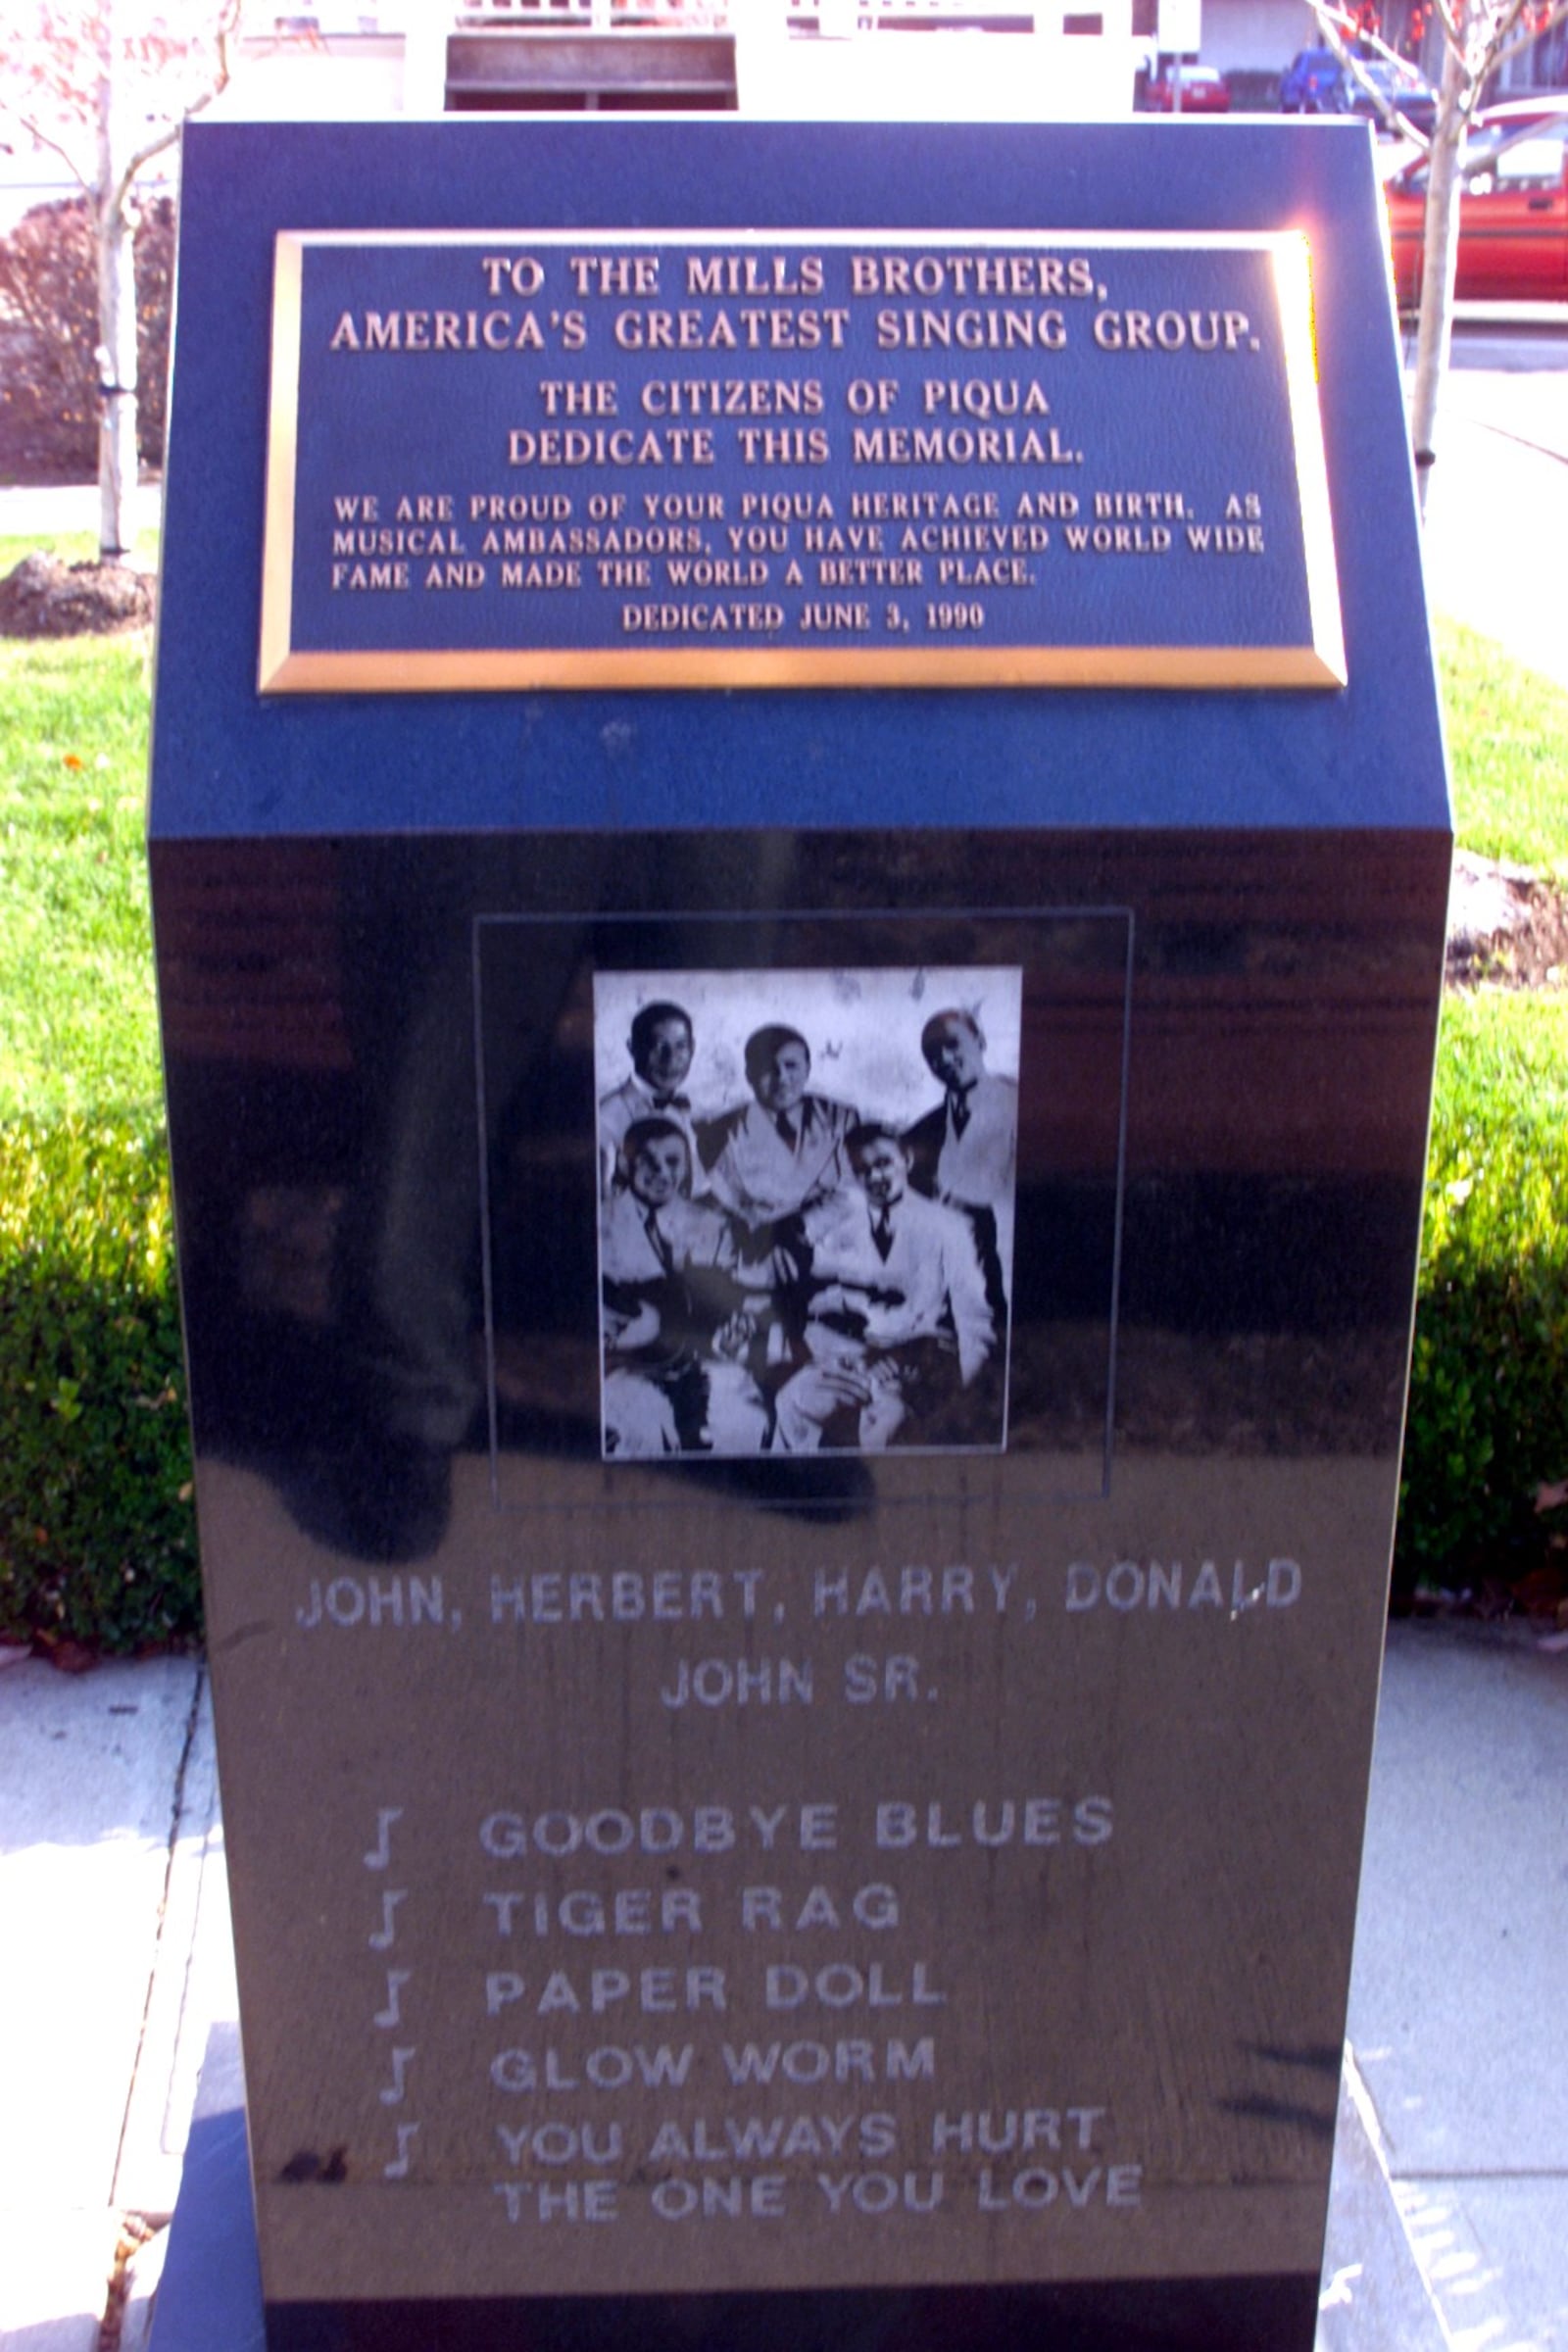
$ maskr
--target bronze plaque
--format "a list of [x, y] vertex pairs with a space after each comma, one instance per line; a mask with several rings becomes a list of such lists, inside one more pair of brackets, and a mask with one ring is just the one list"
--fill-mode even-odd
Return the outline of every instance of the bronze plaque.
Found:
[[832, 233], [285, 232], [276, 238], [266, 573], [260, 675], [264, 691], [913, 684], [1339, 685], [1346, 670], [1316, 387], [1309, 247], [1302, 234], [1061, 234]]

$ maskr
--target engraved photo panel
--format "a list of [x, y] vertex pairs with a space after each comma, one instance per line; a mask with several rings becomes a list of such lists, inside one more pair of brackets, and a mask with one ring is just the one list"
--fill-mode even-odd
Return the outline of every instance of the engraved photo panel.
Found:
[[812, 1462], [837, 1456], [1050, 1455], [1052, 1489], [1103, 1490], [1112, 1371], [1129, 920], [1122, 909], [1000, 916], [788, 915], [760, 926], [710, 916], [656, 923], [485, 918], [475, 927], [485, 1201], [486, 1330], [495, 1473], [505, 1501], [509, 1456], [540, 1450], [615, 1465], [786, 1463], [808, 1484]]

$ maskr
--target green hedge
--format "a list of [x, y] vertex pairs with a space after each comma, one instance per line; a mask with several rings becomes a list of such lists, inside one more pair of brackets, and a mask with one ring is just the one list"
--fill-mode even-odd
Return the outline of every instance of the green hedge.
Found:
[[[162, 1133], [130, 1117], [17, 1120], [0, 1138], [0, 1634], [63, 1636], [120, 1652], [198, 1636], [200, 1611], [166, 1158]], [[1396, 1566], [1397, 1586], [1514, 1583], [1546, 1562], [1568, 1529], [1568, 1513], [1536, 1511], [1538, 1485], [1568, 1476], [1568, 1188], [1561, 1182], [1568, 1118], [1568, 1000], [1488, 993], [1448, 1000], [1440, 1064]]]
[[67, 1637], [117, 1652], [173, 1642], [200, 1633], [200, 1606], [166, 1151], [161, 1133], [128, 1118], [13, 1119], [0, 1137], [0, 1633]]
[[1568, 1513], [1537, 1511], [1538, 1488], [1568, 1477], [1568, 1002], [1561, 997], [1489, 991], [1447, 997], [1438, 1074], [1396, 1569], [1396, 1587], [1407, 1591], [1424, 1581], [1449, 1588], [1491, 1580], [1512, 1585], [1545, 1564], [1568, 1533]]

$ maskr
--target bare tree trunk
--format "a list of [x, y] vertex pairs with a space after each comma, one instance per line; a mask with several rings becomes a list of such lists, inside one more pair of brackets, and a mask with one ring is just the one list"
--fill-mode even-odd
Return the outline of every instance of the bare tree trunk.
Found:
[[96, 195], [96, 234], [100, 340], [97, 354], [100, 391], [99, 466], [100, 558], [107, 562], [120, 560], [130, 548], [129, 502], [137, 480], [137, 324], [133, 231], [127, 216], [124, 169], [116, 93], [116, 0], [105, 0], [99, 30], [99, 77], [97, 95], [98, 168]]
[[1434, 463], [1438, 405], [1449, 356], [1458, 239], [1459, 152], [1465, 122], [1463, 103], [1469, 87], [1469, 74], [1455, 43], [1446, 42], [1438, 108], [1432, 141], [1424, 220], [1423, 260], [1411, 413], [1411, 436], [1421, 513], [1425, 514], [1430, 473]]
[[99, 436], [100, 554], [104, 561], [117, 561], [128, 552], [131, 538], [130, 502], [137, 479], [137, 361], [133, 233], [120, 206], [101, 214], [98, 225], [101, 346], [99, 351], [101, 415]]

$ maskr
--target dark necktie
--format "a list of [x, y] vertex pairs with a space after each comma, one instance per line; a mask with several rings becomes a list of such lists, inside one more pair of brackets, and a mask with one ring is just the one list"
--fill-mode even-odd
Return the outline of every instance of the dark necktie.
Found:
[[884, 1205], [872, 1223], [872, 1239], [880, 1258], [885, 1263], [889, 1257], [893, 1241], [889, 1208]]
[[668, 1095], [662, 1096], [655, 1094], [651, 1098], [656, 1110], [662, 1112], [673, 1109], [687, 1112], [690, 1108], [690, 1099], [682, 1093], [673, 1093]]
[[645, 1225], [649, 1240], [666, 1275], [674, 1273], [674, 1258], [671, 1245], [660, 1226], [657, 1210], [650, 1208], [645, 1218]]
[[780, 1139], [791, 1152], [795, 1150], [797, 1142], [797, 1131], [789, 1114], [785, 1112], [777, 1115], [775, 1123]]
[[971, 1117], [971, 1107], [966, 1093], [955, 1093], [949, 1100], [950, 1118], [956, 1137], [961, 1137]]

